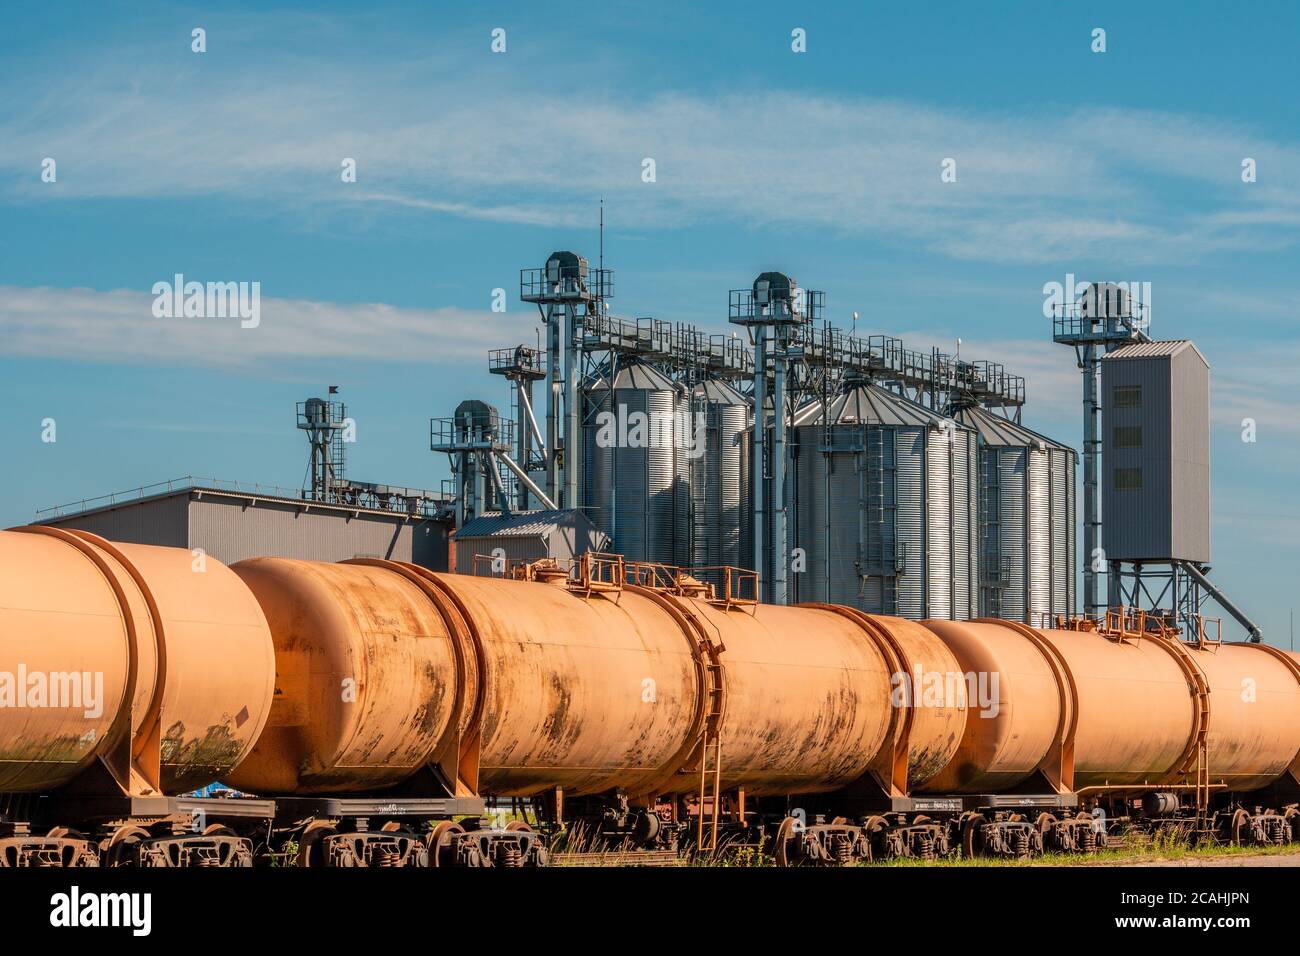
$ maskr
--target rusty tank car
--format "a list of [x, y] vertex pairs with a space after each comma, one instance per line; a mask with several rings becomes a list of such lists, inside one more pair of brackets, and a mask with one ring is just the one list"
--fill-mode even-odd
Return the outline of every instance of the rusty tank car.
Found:
[[[34, 526], [0, 533], [0, 758], [0, 790], [9, 805], [23, 805], [23, 796], [55, 795], [47, 811], [105, 827], [92, 834], [61, 826], [35, 833], [10, 810], [0, 822], [0, 865], [85, 865], [102, 856], [110, 862], [185, 865], [214, 862], [224, 865], [252, 865], [252, 844], [224, 822], [259, 812], [257, 805], [212, 804], [211, 822], [194, 834], [190, 809], [173, 797], [225, 776], [251, 752], [270, 711], [275, 674], [270, 634], [259, 603], [233, 573], [218, 561], [178, 549], [111, 543], [88, 533]], [[132, 817], [131, 825], [106, 825], [117, 817]]]
[[[757, 603], [753, 572], [710, 568], [707, 574], [590, 554], [570, 570], [543, 562], [515, 569], [511, 579], [445, 574], [378, 558], [326, 563], [259, 557], [229, 567], [183, 550], [114, 544], [87, 534], [33, 527], [0, 534], [0, 704], [15, 674], [97, 674], [89, 707], [37, 707], [16, 699], [0, 709], [0, 865], [246, 865], [274, 854], [303, 866], [543, 865], [552, 836], [581, 831], [601, 846], [641, 850], [752, 845], [787, 863], [833, 863], [886, 855], [1094, 850], [1114, 825], [1174, 826], [1239, 842], [1300, 840], [1300, 658], [1269, 647], [1186, 640], [1159, 618], [1126, 611], [1045, 630], [1003, 620], [913, 622], [828, 604], [781, 607]], [[217, 780], [243, 794], [199, 797], [185, 792]]]

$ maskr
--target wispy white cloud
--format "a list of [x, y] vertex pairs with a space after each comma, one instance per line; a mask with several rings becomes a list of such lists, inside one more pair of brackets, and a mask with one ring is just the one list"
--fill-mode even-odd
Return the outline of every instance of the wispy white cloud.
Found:
[[408, 309], [377, 303], [349, 304], [262, 297], [260, 325], [243, 329], [238, 318], [155, 318], [152, 311], [153, 295], [136, 291], [0, 286], [0, 354], [9, 356], [224, 368], [281, 368], [315, 360], [365, 360], [436, 363], [481, 362], [487, 349], [519, 334], [518, 318], [456, 308]]
[[[627, 228], [657, 228], [723, 220], [751, 227], [797, 226], [897, 240], [959, 259], [1018, 263], [1097, 255], [1128, 264], [1193, 258], [1221, 250], [1286, 246], [1300, 237], [1300, 193], [1293, 184], [1300, 180], [1300, 142], [1275, 140], [1229, 121], [1131, 110], [1080, 110], [1032, 115], [963, 111], [926, 103], [752, 90], [711, 97], [672, 91], [646, 96], [634, 81], [609, 81], [600, 95], [546, 95], [537, 89], [537, 63], [524, 60], [490, 71], [454, 60], [314, 65], [267, 48], [256, 72], [216, 70], [203, 63], [158, 65], [130, 56], [43, 80], [42, 95], [0, 114], [1, 166], [18, 175], [7, 196], [15, 198], [221, 196], [271, 204], [399, 207], [470, 219], [544, 226], [574, 225], [576, 206], [607, 194]], [[46, 155], [59, 160], [58, 184], [39, 183], [39, 160]], [[1260, 182], [1242, 184], [1239, 163], [1248, 155], [1259, 162]], [[1193, 204], [1178, 190], [1150, 188], [1173, 178], [1198, 190]], [[949, 156], [957, 161], [957, 183], [940, 182], [940, 162]], [[358, 160], [358, 183], [339, 180], [344, 157]], [[655, 159], [657, 182], [642, 183], [642, 159]]]

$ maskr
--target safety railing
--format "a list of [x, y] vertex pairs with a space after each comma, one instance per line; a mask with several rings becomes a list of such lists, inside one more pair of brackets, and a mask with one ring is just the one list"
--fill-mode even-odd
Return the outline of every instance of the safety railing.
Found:
[[693, 567], [688, 569], [691, 576], [698, 578], [715, 577], [718, 583], [714, 588], [710, 602], [727, 609], [738, 607], [755, 607], [761, 599], [760, 578], [759, 572], [728, 565]]
[[423, 492], [417, 495], [413, 489], [403, 489], [405, 494], [386, 494], [355, 487], [344, 486], [324, 496], [312, 497], [309, 491], [270, 484], [191, 476], [185, 476], [121, 491], [66, 503], [36, 511], [35, 519], [38, 523], [85, 512], [183, 491], [222, 492], [251, 497], [284, 499], [406, 513], [415, 513], [434, 516], [453, 496], [446, 487], [443, 492]]
[[626, 576], [626, 563], [623, 555], [597, 552], [586, 552], [578, 558], [568, 584], [570, 590], [589, 596], [594, 593], [618, 592], [622, 590]]

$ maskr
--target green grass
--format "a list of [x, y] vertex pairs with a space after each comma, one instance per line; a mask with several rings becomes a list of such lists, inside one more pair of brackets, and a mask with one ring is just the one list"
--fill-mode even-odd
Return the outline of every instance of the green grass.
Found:
[[961, 859], [948, 859], [929, 861], [901, 858], [863, 865], [906, 867], [989, 867], [1080, 866], [1169, 861], [1191, 858], [1198, 859], [1230, 858], [1237, 856], [1292, 855], [1300, 858], [1300, 845], [1293, 844], [1280, 847], [1241, 847], [1221, 845], [1204, 845], [1192, 847], [1185, 840], [1163, 839], [1144, 846], [1122, 846], [1100, 850], [1093, 854], [1049, 853], [1026, 859], [989, 858]]

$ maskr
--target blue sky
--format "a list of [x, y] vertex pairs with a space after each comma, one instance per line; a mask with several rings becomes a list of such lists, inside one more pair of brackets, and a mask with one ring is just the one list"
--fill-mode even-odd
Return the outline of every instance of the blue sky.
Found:
[[[727, 291], [774, 267], [827, 292], [828, 312], [923, 347], [963, 339], [963, 356], [996, 358], [1028, 378], [1026, 423], [1077, 445], [1080, 429], [1078, 372], [1042, 317], [1043, 284], [1075, 276], [1151, 283], [1155, 335], [1195, 338], [1214, 372], [1214, 574], [1285, 647], [1300, 555], [1295, 369], [1299, 367], [1300, 122], [1292, 48], [1300, 23], [1296, 4], [819, 4], [810, 12], [788, 3], [586, 5], [578, 18], [540, 4], [191, 5], [95, 3], [15, 6], [0, 37], [0, 445], [5, 453], [0, 522], [28, 522], [37, 508], [187, 474], [298, 486], [306, 457], [292, 420], [294, 402], [336, 383], [359, 425], [350, 473], [360, 479], [437, 488], [446, 462], [427, 450], [427, 421], [469, 395], [505, 402], [499, 381], [485, 374], [486, 349], [535, 339], [536, 316], [515, 299], [518, 271], [565, 247], [595, 255], [598, 196], [607, 200], [606, 264], [617, 270], [616, 311], [724, 328]], [[148, 313], [151, 285], [179, 272], [194, 280], [261, 282], [263, 325], [246, 331], [230, 320], [157, 320]], [[488, 311], [494, 287], [511, 292], [505, 315]], [[958, 182], [940, 183], [939, 163], [956, 158]], [[357, 183], [340, 181], [343, 158], [357, 159]], [[191, 52], [192, 28], [207, 30], [207, 53]], [[642, 158], [656, 159], [657, 182], [640, 182]], [[39, 441], [44, 418], [57, 420], [57, 443]], [[807, 30], [807, 53], [790, 51], [793, 28]], [[1257, 420], [1258, 441], [1239, 440], [1244, 417]], [[490, 32], [506, 29], [506, 53], [492, 54]], [[57, 182], [41, 182], [43, 158], [57, 160]], [[1257, 182], [1240, 181], [1244, 157], [1257, 161]], [[1091, 52], [1093, 28], [1106, 29], [1106, 53]]]

